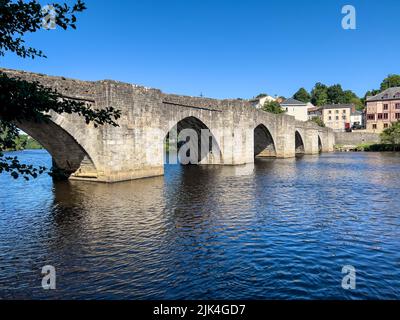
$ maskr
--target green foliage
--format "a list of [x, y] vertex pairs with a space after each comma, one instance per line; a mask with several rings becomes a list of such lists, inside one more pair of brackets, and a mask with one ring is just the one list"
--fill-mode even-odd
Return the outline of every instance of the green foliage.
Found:
[[323, 121], [320, 117], [313, 117], [310, 121], [314, 122], [315, 123], [319, 126], [322, 127], [326, 127], [325, 123]]
[[[41, 11], [42, 7], [38, 0], [31, 0], [26, 3], [21, 0], [16, 1], [6, 0], [0, 0], [0, 55], [4, 56], [6, 51], [14, 52], [19, 56], [23, 58], [45, 57], [44, 53], [40, 50], [29, 47], [25, 47], [25, 43], [24, 36], [28, 33], [32, 33], [36, 32], [42, 28], [42, 20], [46, 15]], [[86, 9], [85, 5], [81, 0], [77, 0], [76, 4], [72, 8], [66, 4], [53, 3], [56, 15], [56, 25], [65, 30], [70, 27], [76, 30], [76, 18], [75, 13], [81, 12]]]
[[342, 88], [341, 85], [337, 84], [335, 85], [333, 85], [327, 88], [327, 102], [330, 104], [339, 104], [344, 103], [344, 93]]
[[293, 98], [297, 100], [302, 102], [307, 103], [311, 101], [311, 96], [305, 88], [301, 88], [294, 94]]
[[95, 127], [105, 124], [117, 125], [114, 119], [119, 119], [120, 113], [111, 107], [104, 109], [93, 109], [82, 102], [78, 101], [62, 99], [62, 95], [52, 88], [45, 87], [37, 82], [28, 82], [24, 80], [10, 78], [4, 73], [0, 73], [0, 81], [1, 121], [8, 123], [25, 120], [34, 121], [48, 121], [51, 117], [46, 113], [53, 111], [60, 114], [65, 113], [71, 114], [74, 113], [84, 118], [87, 124], [93, 122]]
[[355, 93], [350, 90], [346, 90], [345, 92], [344, 90], [344, 96], [343, 103], [348, 104], [354, 104], [357, 110], [361, 111], [365, 108], [365, 104], [364, 103]]
[[361, 100], [364, 106], [366, 103], [366, 98], [369, 96], [374, 96], [380, 93], [389, 88], [394, 87], [399, 87], [400, 85], [400, 75], [394, 74], [390, 74], [381, 82], [380, 89], [374, 89], [367, 91], [363, 98]]
[[256, 99], [260, 99], [268, 96], [268, 94], [264, 93], [262, 93], [258, 95], [257, 94]]
[[383, 91], [389, 88], [394, 87], [399, 87], [400, 85], [400, 75], [394, 74], [390, 74], [383, 80], [380, 86], [380, 90]]
[[[95, 127], [106, 124], [117, 126], [116, 120], [121, 116], [120, 112], [111, 107], [106, 109], [95, 109], [81, 102], [64, 99], [57, 90], [47, 88], [36, 82], [31, 83], [20, 79], [10, 78], [4, 73], [0, 72], [0, 173], [7, 172], [17, 179], [21, 175], [26, 179], [35, 178], [46, 169], [42, 167], [35, 168], [31, 165], [21, 164], [16, 157], [6, 157], [1, 151], [17, 149], [18, 145], [19, 132], [17, 128], [19, 122], [26, 121], [44, 122], [49, 120], [48, 112], [52, 111], [59, 114], [66, 113], [70, 114], [74, 113], [84, 118], [87, 124], [92, 123]], [[27, 34], [37, 32], [41, 27], [41, 23], [44, 16], [39, 1], [31, 0], [26, 3], [22, 1], [0, 0], [0, 56], [4, 56], [6, 52], [11, 52], [22, 58], [46, 57], [43, 52], [34, 48], [26, 47], [24, 38]], [[71, 7], [66, 4], [52, 3], [57, 15], [56, 24], [63, 29], [76, 28], [76, 20], [75, 13], [84, 11], [86, 7], [81, 0], [77, 0], [76, 4]]]
[[358, 110], [364, 110], [364, 103], [353, 91], [349, 90], [344, 91], [340, 84], [336, 84], [329, 87], [321, 83], [317, 83], [313, 89], [311, 93], [311, 102], [317, 106], [321, 106], [327, 104], [354, 104]]
[[358, 145], [357, 144], [356, 151], [370, 151], [372, 146], [376, 144], [367, 143], [363, 143]]
[[316, 106], [320, 106], [324, 105], [328, 103], [328, 95], [327, 90], [328, 92], [328, 87], [325, 85], [321, 83], [317, 83], [314, 87], [311, 93], [311, 100], [312, 104]]
[[275, 101], [269, 101], [271, 102], [266, 102], [263, 107], [262, 110], [268, 112], [276, 114], [286, 113], [285, 112], [281, 107], [279, 103]]
[[367, 91], [364, 96], [361, 100], [361, 101], [364, 106], [366, 105], [366, 101], [367, 97], [374, 96], [380, 93], [381, 91], [376, 89], [372, 89], [372, 90]]
[[383, 144], [400, 145], [400, 122], [399, 122], [392, 124], [389, 128], [385, 129], [381, 134], [381, 141]]
[[21, 134], [15, 139], [14, 144], [15, 142], [15, 147], [12, 149], [5, 150], [7, 151], [11, 151], [28, 150], [43, 149], [43, 147], [35, 140], [31, 137], [25, 134]]
[[374, 144], [370, 145], [364, 145], [362, 149], [359, 151], [372, 152], [396, 152], [400, 151], [400, 144]]

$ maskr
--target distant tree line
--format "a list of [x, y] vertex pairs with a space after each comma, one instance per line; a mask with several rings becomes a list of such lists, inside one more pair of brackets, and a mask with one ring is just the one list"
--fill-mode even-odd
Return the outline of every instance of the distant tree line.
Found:
[[392, 74], [386, 77], [382, 82], [379, 89], [375, 89], [367, 91], [364, 97], [360, 98], [352, 90], [343, 90], [342, 86], [339, 84], [328, 86], [320, 82], [316, 83], [310, 93], [304, 88], [300, 88], [293, 96], [294, 99], [307, 103], [310, 102], [316, 106], [320, 106], [328, 104], [354, 104], [358, 110], [362, 110], [364, 108], [367, 96], [373, 96], [389, 88], [400, 86], [400, 75]]
[[14, 141], [14, 145], [13, 147], [6, 150], [7, 151], [15, 151], [26, 150], [43, 149], [43, 148], [36, 140], [29, 136], [24, 134], [21, 134], [15, 138]]

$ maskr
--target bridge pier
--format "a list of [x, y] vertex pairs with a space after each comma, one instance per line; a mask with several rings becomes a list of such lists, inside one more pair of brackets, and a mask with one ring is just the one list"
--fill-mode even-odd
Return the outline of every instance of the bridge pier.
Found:
[[280, 115], [277, 119], [278, 121], [276, 132], [276, 154], [278, 158], [288, 158], [295, 157], [295, 121], [294, 117]]
[[319, 139], [319, 133], [318, 128], [314, 127], [312, 123], [306, 123], [305, 130], [304, 128], [303, 134], [304, 144], [305, 154], [308, 155], [313, 155], [318, 154], [320, 153], [319, 142], [318, 137]]

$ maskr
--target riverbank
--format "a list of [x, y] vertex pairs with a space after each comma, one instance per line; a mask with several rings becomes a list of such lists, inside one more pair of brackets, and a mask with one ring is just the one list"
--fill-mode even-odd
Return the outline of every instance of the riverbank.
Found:
[[15, 148], [8, 149], [4, 150], [8, 152], [14, 151], [31, 150], [36, 150], [43, 149], [43, 148], [36, 140], [31, 137], [27, 135], [20, 135], [15, 141]]
[[386, 144], [378, 143], [376, 144], [370, 144], [348, 145], [339, 145], [339, 144], [334, 146], [335, 151], [344, 152], [399, 152], [400, 150], [400, 145], [392, 144]]

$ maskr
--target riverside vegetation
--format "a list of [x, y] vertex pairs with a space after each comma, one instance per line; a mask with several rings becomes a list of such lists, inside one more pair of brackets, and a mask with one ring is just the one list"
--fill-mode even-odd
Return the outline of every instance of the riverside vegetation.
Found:
[[43, 148], [36, 140], [29, 136], [28, 135], [20, 134], [19, 136], [15, 138], [14, 142], [14, 146], [13, 148], [9, 148], [5, 151], [15, 151], [28, 150], [32, 150], [43, 149]]
[[344, 150], [358, 151], [369, 152], [400, 152], [400, 120], [399, 122], [394, 123], [388, 128], [383, 131], [380, 136], [381, 140], [381, 143], [365, 143], [354, 146], [335, 145], [335, 149], [343, 151]]

